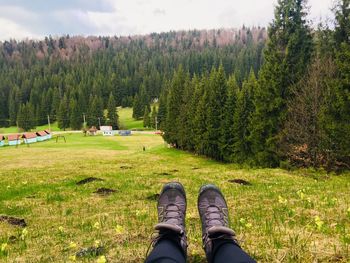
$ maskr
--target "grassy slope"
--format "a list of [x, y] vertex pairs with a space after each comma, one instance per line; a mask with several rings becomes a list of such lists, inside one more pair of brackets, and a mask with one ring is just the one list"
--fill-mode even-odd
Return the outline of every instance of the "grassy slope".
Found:
[[[187, 223], [190, 262], [205, 262], [201, 246], [200, 223], [196, 206], [198, 188], [204, 183], [213, 182], [220, 186], [226, 196], [230, 211], [231, 225], [235, 230], [243, 248], [260, 262], [324, 262], [330, 260], [346, 262], [350, 259], [349, 249], [350, 237], [350, 194], [350, 174], [328, 177], [315, 173], [307, 173], [302, 171], [290, 172], [278, 169], [241, 169], [231, 165], [222, 164], [186, 153], [165, 147], [161, 137], [154, 135], [139, 134], [128, 137], [84, 137], [80, 134], [66, 135], [67, 143], [51, 141], [15, 148], [0, 148], [1, 167], [0, 172], [0, 214], [6, 214], [25, 218], [28, 224], [26, 237], [9, 242], [11, 236], [20, 237], [23, 230], [0, 222], [0, 244], [7, 243], [6, 252], [0, 252], [0, 262], [65, 262], [81, 247], [92, 246], [97, 239], [106, 247], [105, 256], [113, 262], [141, 262], [144, 257], [157, 219], [156, 202], [146, 198], [159, 192], [163, 183], [174, 180], [182, 182], [186, 188], [188, 200]], [[107, 197], [100, 197], [93, 193], [99, 187], [113, 188], [119, 191]], [[77, 186], [75, 182], [92, 175], [105, 180]], [[234, 177], [251, 181], [252, 186], [243, 186], [226, 182]], [[316, 215], [324, 222], [318, 227], [315, 220]], [[96, 258], [92, 257], [85, 260], [95, 262]], [[146, 146], [146, 152], [142, 151], [142, 145]]]

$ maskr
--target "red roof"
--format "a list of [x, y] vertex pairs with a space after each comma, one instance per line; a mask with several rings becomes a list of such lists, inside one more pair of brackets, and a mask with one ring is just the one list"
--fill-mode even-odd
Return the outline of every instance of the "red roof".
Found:
[[45, 133], [50, 134], [52, 133], [48, 130], [44, 130]]
[[40, 131], [35, 133], [39, 136], [45, 136], [48, 134], [44, 131]]
[[24, 133], [22, 136], [22, 138], [30, 139], [35, 138], [37, 137], [36, 133]]
[[21, 136], [19, 135], [21, 134], [11, 134], [13, 135], [8, 135], [8, 141], [10, 141], [19, 140]]
[[2, 135], [0, 135], [0, 141], [5, 140], [5, 137]]

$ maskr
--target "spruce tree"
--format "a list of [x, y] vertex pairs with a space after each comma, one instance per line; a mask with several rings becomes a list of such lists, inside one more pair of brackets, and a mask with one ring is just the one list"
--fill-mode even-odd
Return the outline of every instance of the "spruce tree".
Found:
[[256, 165], [269, 166], [275, 166], [279, 165], [280, 157], [278, 153], [278, 144], [280, 133], [285, 121], [287, 113], [286, 100], [291, 97], [290, 91], [290, 87], [299, 81], [305, 73], [311, 57], [313, 47], [311, 33], [305, 19], [306, 15], [305, 0], [279, 0], [275, 10], [275, 17], [269, 28], [269, 40], [264, 55], [265, 62], [259, 73], [259, 82], [254, 97], [255, 112], [250, 124], [250, 128], [251, 134], [250, 139]]
[[157, 117], [158, 113], [157, 110], [156, 105], [153, 105], [150, 119], [150, 126], [155, 129], [158, 128], [158, 115]]
[[60, 104], [57, 116], [58, 125], [58, 129], [59, 128], [64, 130], [69, 127], [70, 122], [69, 113], [69, 105], [67, 96], [65, 95], [63, 98], [63, 99]]
[[146, 105], [144, 109], [143, 122], [143, 126], [148, 128], [149, 126], [150, 128], [150, 121], [149, 110], [147, 106]]
[[81, 110], [78, 105], [76, 100], [74, 98], [70, 100], [69, 107], [69, 112], [70, 122], [69, 126], [74, 130], [80, 130], [82, 126], [82, 114]]
[[108, 122], [107, 120], [108, 125], [112, 126], [113, 130], [118, 130], [119, 128], [119, 117], [117, 113], [116, 103], [114, 97], [112, 93], [110, 93], [107, 108], [107, 114]]
[[19, 111], [17, 115], [17, 126], [25, 131], [29, 131], [30, 129], [35, 128], [35, 118], [34, 109], [30, 102], [20, 105]]
[[142, 106], [142, 103], [140, 99], [139, 94], [136, 94], [134, 98], [133, 105], [133, 113], [132, 117], [135, 119], [139, 119], [143, 116], [144, 110], [144, 106]]

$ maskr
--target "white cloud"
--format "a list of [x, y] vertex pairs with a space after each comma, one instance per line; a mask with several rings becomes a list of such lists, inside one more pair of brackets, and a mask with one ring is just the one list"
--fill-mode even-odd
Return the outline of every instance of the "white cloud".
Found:
[[6, 19], [0, 17], [0, 40], [4, 40], [17, 39], [21, 40], [27, 38], [31, 38], [38, 39], [40, 36], [31, 32], [10, 20]]

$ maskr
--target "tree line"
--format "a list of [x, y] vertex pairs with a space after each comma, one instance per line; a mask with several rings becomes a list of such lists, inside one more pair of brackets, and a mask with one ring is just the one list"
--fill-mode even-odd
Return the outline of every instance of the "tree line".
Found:
[[268, 30], [268, 40], [264, 53], [264, 63], [257, 75], [253, 68], [241, 83], [234, 74], [227, 74], [222, 64], [218, 67], [213, 67], [210, 71], [192, 75], [184, 67], [179, 67], [174, 74], [167, 88], [163, 90], [160, 100], [158, 118], [166, 141], [177, 148], [208, 156], [217, 160], [269, 167], [284, 166], [323, 167], [329, 169], [350, 169], [350, 13], [349, 0], [338, 0], [333, 10], [335, 16], [334, 25], [326, 26], [320, 25], [317, 30], [312, 30], [306, 19], [307, 14], [306, 1], [300, 0], [279, 0], [275, 10], [275, 16]]

